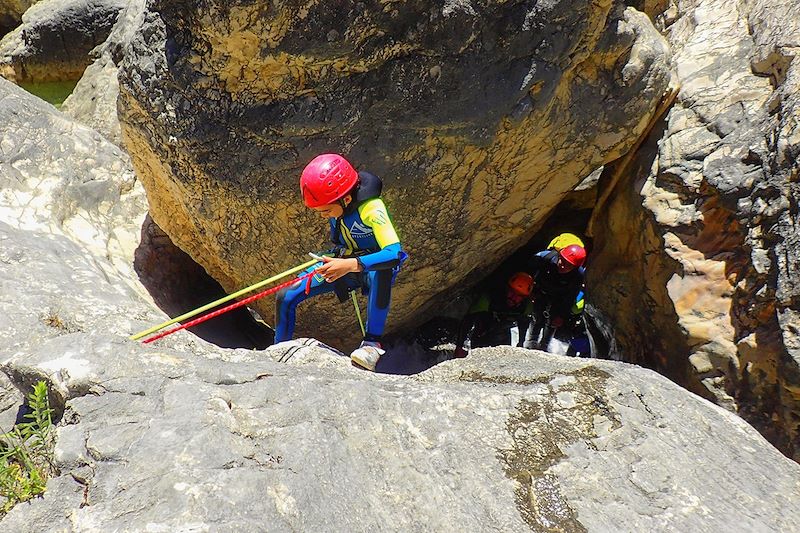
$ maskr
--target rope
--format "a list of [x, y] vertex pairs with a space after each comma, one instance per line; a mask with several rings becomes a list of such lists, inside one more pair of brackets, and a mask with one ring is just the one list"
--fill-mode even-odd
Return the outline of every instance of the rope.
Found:
[[149, 343], [181, 330], [194, 326], [232, 310], [276, 292], [281, 289], [294, 284], [304, 279], [308, 279], [316, 273], [312, 271], [296, 278], [282, 283], [271, 288], [249, 297], [230, 305], [202, 316], [185, 324], [183, 324], [160, 333], [144, 340], [143, 343]]
[[217, 300], [158, 325], [131, 336], [129, 340], [137, 340], [163, 328], [194, 316], [247, 293], [260, 288], [273, 282], [318, 263], [318, 260], [311, 260], [260, 282], [240, 290], [232, 294]]
[[354, 305], [355, 311], [360, 327], [362, 333], [362, 337], [366, 335], [365, 327], [362, 319], [360, 310], [355, 290], [350, 291], [352, 301]]

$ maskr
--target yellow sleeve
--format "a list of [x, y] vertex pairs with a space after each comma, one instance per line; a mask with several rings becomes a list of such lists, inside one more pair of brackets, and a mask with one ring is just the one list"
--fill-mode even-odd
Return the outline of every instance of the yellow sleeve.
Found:
[[381, 248], [400, 242], [389, 216], [384, 203], [380, 198], [375, 198], [364, 202], [358, 209], [361, 220], [373, 229], [377, 243]]

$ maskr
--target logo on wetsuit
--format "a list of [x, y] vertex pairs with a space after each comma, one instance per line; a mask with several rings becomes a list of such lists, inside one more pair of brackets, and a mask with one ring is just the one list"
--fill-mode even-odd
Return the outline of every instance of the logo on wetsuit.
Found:
[[361, 224], [357, 221], [354, 221], [350, 229], [350, 234], [354, 237], [364, 238], [373, 234], [373, 230], [369, 227]]

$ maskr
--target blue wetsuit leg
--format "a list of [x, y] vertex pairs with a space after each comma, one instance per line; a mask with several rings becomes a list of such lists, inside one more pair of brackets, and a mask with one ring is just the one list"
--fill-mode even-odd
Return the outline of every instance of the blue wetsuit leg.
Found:
[[334, 285], [326, 282], [321, 275], [314, 275], [311, 279], [311, 286], [308, 294], [305, 293], [307, 280], [302, 280], [297, 284], [292, 285], [278, 292], [276, 300], [276, 312], [275, 343], [291, 340], [293, 336], [296, 318], [296, 308], [299, 303], [310, 297], [329, 292], [334, 291]]
[[366, 333], [365, 339], [370, 340], [379, 340], [383, 334], [385, 325], [388, 315], [391, 298], [391, 287], [393, 279], [393, 270], [368, 271], [367, 282], [369, 288]]

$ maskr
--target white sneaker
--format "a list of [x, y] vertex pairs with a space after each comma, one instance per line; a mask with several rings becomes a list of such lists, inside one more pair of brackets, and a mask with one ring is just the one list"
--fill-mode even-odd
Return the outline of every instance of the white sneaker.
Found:
[[380, 358], [385, 352], [382, 348], [380, 343], [372, 341], [366, 341], [366, 340], [361, 343], [360, 347], [353, 351], [350, 356], [352, 361], [359, 366], [370, 371], [374, 371]]

